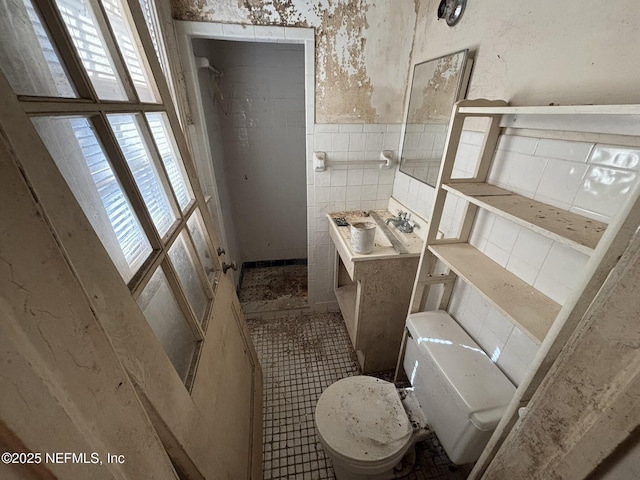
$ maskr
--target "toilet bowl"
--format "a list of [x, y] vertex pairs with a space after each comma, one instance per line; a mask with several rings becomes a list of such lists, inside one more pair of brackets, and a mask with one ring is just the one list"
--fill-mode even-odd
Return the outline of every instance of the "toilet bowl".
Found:
[[419, 431], [419, 426], [415, 427], [407, 414], [394, 384], [370, 376], [355, 376], [342, 379], [334, 383], [324, 391], [317, 404], [315, 418], [318, 436], [325, 451], [332, 461], [337, 479], [389, 479], [387, 473], [393, 470], [401, 461], [407, 451], [414, 444], [414, 438]]
[[462, 464], [476, 461], [504, 412], [515, 391], [515, 387], [458, 324], [444, 311], [412, 313], [407, 319], [408, 341], [403, 365], [411, 383], [419, 407], [407, 407], [408, 403], [402, 401], [393, 383], [366, 376], [349, 377], [333, 383], [321, 394], [316, 407], [315, 423], [320, 443], [331, 460], [337, 480], [386, 480], [394, 478], [394, 470], [415, 442], [425, 438], [425, 416], [452, 462]]

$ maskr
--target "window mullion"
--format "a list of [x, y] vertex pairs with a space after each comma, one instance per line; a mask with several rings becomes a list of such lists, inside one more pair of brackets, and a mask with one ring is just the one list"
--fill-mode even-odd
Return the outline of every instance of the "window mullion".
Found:
[[[141, 43], [142, 50], [147, 61], [160, 96], [160, 101], [166, 106], [168, 111], [174, 112], [172, 99], [165, 75], [158, 60], [142, 9], [138, 1], [127, 1], [128, 10], [125, 14], [133, 23], [139, 39]], [[174, 132], [183, 132], [179, 124], [178, 129], [174, 129]], [[178, 138], [181, 135], [173, 135]]]
[[[137, 1], [131, 1], [128, 6], [140, 38], [159, 92], [161, 100], [165, 106], [169, 125], [174, 134], [175, 141], [187, 175], [187, 179], [190, 183], [195, 197], [196, 204], [202, 213], [208, 211], [198, 178], [196, 169], [183, 131], [172, 101], [169, 88], [154, 49], [141, 7]], [[205, 225], [205, 229], [211, 243], [217, 244], [218, 240], [215, 234], [215, 229], [210, 215], [202, 215]], [[217, 267], [220, 268], [220, 260], [216, 256]], [[215, 247], [212, 251], [216, 251]]]
[[176, 144], [187, 174], [188, 179], [194, 192], [197, 204], [201, 207], [201, 210], [206, 210], [206, 206], [197, 176], [196, 169], [191, 156], [182, 127], [178, 118], [172, 101], [168, 84], [156, 55], [150, 35], [147, 28], [142, 10], [138, 2], [134, 1], [129, 3], [130, 11], [141, 41], [146, 56], [147, 56], [152, 73], [156, 79], [156, 83], [162, 102], [165, 106], [170, 128], [174, 133], [174, 137]]
[[112, 28], [103, 5], [99, 0], [87, 0], [93, 8], [97, 24], [103, 34], [105, 44], [113, 60], [117, 73], [121, 80], [129, 100], [135, 103], [140, 103], [133, 81], [130, 75], [123, 56], [119, 48], [115, 39], [115, 35]]
[[[176, 144], [184, 165], [188, 180], [191, 185], [197, 205], [201, 212], [208, 212], [208, 210], [201, 187], [191, 153], [187, 145], [185, 134], [175, 135]], [[181, 132], [181, 127], [172, 103], [168, 103], [166, 112], [170, 127], [175, 132]], [[215, 228], [210, 215], [202, 215], [205, 226], [205, 230], [213, 244], [220, 244], [215, 234]], [[218, 258], [218, 269], [220, 267]], [[214, 247], [213, 252], [217, 251]]]
[[81, 114], [101, 112], [104, 113], [131, 113], [134, 107], [136, 111], [149, 112], [165, 112], [165, 106], [158, 104], [141, 104], [132, 106], [132, 104], [127, 102], [109, 101], [101, 101], [101, 103], [97, 104], [90, 100], [82, 99], [66, 99], [50, 97], [42, 97], [20, 96], [21, 105], [24, 111], [31, 116], [38, 115], [58, 115]]
[[87, 99], [95, 101], [97, 99], [97, 95], [88, 76], [59, 11], [53, 0], [33, 0], [33, 2], [40, 13], [43, 21], [46, 25], [52, 40], [56, 47], [66, 70], [81, 99]]
[[96, 131], [102, 142], [105, 151], [122, 186], [128, 197], [132, 207], [154, 251], [162, 249], [162, 241], [156, 229], [151, 216], [146, 206], [143, 198], [135, 182], [134, 178], [120, 149], [117, 141], [109, 125], [108, 121], [104, 115], [97, 115], [92, 118]]
[[182, 287], [176, 272], [168, 256], [167, 255], [162, 263], [162, 267], [170, 286], [181, 309], [182, 310], [193, 333], [195, 338], [199, 341], [204, 339], [204, 333], [202, 329]]
[[195, 266], [202, 285], [203, 285], [208, 298], [212, 300], [214, 296], [209, 280], [206, 275], [206, 272], [198, 254], [194, 246], [193, 239], [189, 230], [188, 226], [185, 226], [184, 232], [185, 231], [189, 241], [187, 242], [188, 246], [189, 253], [191, 256]]
[[178, 199], [169, 181], [169, 177], [153, 136], [146, 115], [142, 114], [137, 116], [139, 122], [141, 134], [149, 149], [151, 159], [160, 174], [160, 180], [162, 185], [170, 194], [169, 200], [173, 208], [179, 213], [178, 218], [182, 219], [181, 223], [184, 223], [185, 220], [182, 214]]

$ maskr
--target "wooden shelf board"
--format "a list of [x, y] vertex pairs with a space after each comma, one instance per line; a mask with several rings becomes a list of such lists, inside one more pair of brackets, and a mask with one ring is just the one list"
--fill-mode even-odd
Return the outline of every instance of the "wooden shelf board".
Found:
[[535, 342], [539, 345], [544, 338], [560, 310], [561, 306], [532, 287], [513, 274], [497, 264], [472, 246], [466, 243], [431, 245], [427, 248], [461, 278], [476, 288], [485, 298]]
[[551, 114], [570, 115], [640, 115], [640, 105], [636, 104], [628, 104], [626, 105], [567, 105], [535, 106], [480, 106], [466, 105], [459, 108], [459, 113], [481, 115], [481, 114], [494, 115], [502, 114], [511, 115], [519, 114], [522, 115], [547, 115]]
[[446, 190], [478, 206], [530, 229], [588, 255], [592, 254], [600, 239], [607, 227], [605, 223], [590, 219], [540, 202], [520, 195], [487, 183], [452, 183], [441, 186]]

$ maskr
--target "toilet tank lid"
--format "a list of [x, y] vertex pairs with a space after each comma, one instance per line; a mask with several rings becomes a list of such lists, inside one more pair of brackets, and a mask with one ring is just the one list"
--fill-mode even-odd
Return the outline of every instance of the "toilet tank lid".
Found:
[[447, 389], [453, 396], [453, 400], [468, 414], [468, 418], [481, 430], [489, 430], [495, 428], [515, 392], [515, 387], [487, 355], [449, 314], [443, 311], [411, 313], [407, 320], [407, 327], [411, 336], [421, 350], [430, 357], [445, 380]]

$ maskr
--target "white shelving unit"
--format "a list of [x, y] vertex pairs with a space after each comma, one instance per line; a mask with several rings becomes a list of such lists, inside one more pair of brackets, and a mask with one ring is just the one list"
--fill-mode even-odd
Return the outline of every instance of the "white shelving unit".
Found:
[[[606, 224], [554, 207], [487, 183], [487, 178], [500, 133], [503, 116], [526, 115], [546, 117], [559, 115], [617, 117], [640, 114], [640, 108], [636, 105], [604, 106], [581, 106], [511, 107], [504, 101], [464, 100], [456, 104], [449, 126], [449, 132], [439, 176], [429, 229], [414, 288], [411, 307], [412, 312], [423, 310], [431, 288], [437, 284], [444, 284], [439, 301], [440, 308], [447, 308], [454, 282], [458, 278], [464, 280], [538, 345], [542, 342], [562, 307], [469, 244], [469, 238], [478, 209], [483, 209], [587, 255], [593, 255], [602, 236], [607, 228]], [[487, 118], [489, 122], [473, 178], [452, 178], [452, 172], [465, 120], [471, 117]], [[466, 206], [458, 238], [437, 238], [447, 194], [465, 200]], [[445, 275], [437, 274], [437, 260], [443, 263], [451, 272]]]
[[[455, 281], [459, 278], [474, 289], [540, 347], [527, 375], [518, 387], [512, 402], [469, 478], [478, 479], [517, 421], [520, 408], [526, 407], [574, 330], [598, 294], [610, 271], [621, 257], [640, 223], [640, 187], [636, 186], [609, 225], [536, 201], [488, 183], [488, 175], [502, 128], [512, 127], [537, 130], [550, 130], [554, 135], [569, 134], [574, 138], [585, 134], [621, 140], [626, 144], [638, 145], [640, 128], [640, 105], [531, 106], [511, 108], [505, 101], [463, 100], [456, 104], [450, 121], [444, 156], [435, 190], [434, 204], [429, 222], [429, 230], [418, 268], [409, 312], [417, 312], [436, 307], [447, 310]], [[483, 209], [576, 250], [590, 257], [579, 287], [562, 306], [492, 260], [469, 243], [472, 228], [478, 209]], [[451, 178], [465, 120], [472, 117], [487, 118], [488, 123], [476, 169], [471, 178]], [[437, 238], [447, 194], [465, 201], [465, 209], [457, 238]], [[396, 371], [396, 378], [401, 374], [406, 332]]]

